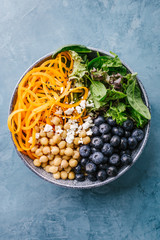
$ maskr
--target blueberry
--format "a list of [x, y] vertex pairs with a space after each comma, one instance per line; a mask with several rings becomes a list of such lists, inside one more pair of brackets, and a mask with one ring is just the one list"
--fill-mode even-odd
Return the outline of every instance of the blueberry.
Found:
[[103, 142], [101, 138], [99, 137], [94, 137], [91, 141], [91, 143], [92, 147], [97, 148], [102, 148], [103, 144]]
[[132, 133], [132, 137], [135, 137], [138, 142], [139, 142], [144, 138], [144, 134], [143, 130], [139, 129], [135, 129]]
[[96, 175], [92, 174], [88, 174], [87, 177], [89, 180], [93, 182], [97, 180], [97, 179]]
[[111, 131], [111, 126], [106, 123], [102, 123], [99, 127], [99, 131], [101, 134], [105, 134], [109, 133], [110, 129]]
[[108, 158], [109, 157], [105, 156], [103, 158], [103, 163], [107, 163], [108, 162]]
[[91, 162], [90, 162], [86, 164], [85, 169], [87, 173], [92, 173], [96, 172], [97, 168], [95, 164]]
[[129, 137], [128, 139], [128, 143], [129, 149], [134, 150], [135, 149], [137, 145], [137, 141], [135, 137]]
[[112, 130], [111, 130], [113, 135], [118, 135], [118, 127], [113, 127]]
[[107, 123], [111, 126], [116, 126], [116, 121], [114, 120], [110, 117], [107, 119]]
[[81, 164], [84, 168], [85, 166], [88, 162], [88, 159], [86, 158], [82, 158], [80, 161]]
[[128, 119], [123, 123], [122, 127], [123, 125], [124, 130], [131, 131], [133, 129], [134, 125], [133, 121], [129, 119]]
[[80, 173], [78, 173], [78, 175], [77, 173], [75, 177], [76, 179], [76, 180], [81, 182], [85, 180], [85, 178], [84, 174]]
[[107, 156], [111, 156], [113, 154], [113, 150], [114, 150], [112, 146], [108, 143], [105, 143], [102, 148], [101, 150], [103, 154]]
[[108, 167], [107, 171], [107, 175], [111, 177], [116, 176], [118, 172], [116, 167], [115, 166], [111, 166], [109, 167]]
[[82, 145], [79, 150], [81, 156], [84, 157], [88, 157], [90, 154], [91, 150], [89, 146], [87, 145]]
[[129, 131], [125, 131], [124, 134], [125, 137], [127, 138], [131, 136], [131, 132]]
[[132, 157], [131, 156], [127, 154], [123, 154], [121, 157], [121, 162], [123, 165], [127, 165], [131, 163], [132, 161]]
[[120, 149], [122, 150], [126, 150], [127, 148], [127, 138], [123, 137], [122, 136], [120, 143]]
[[121, 140], [119, 136], [115, 135], [111, 138], [110, 143], [110, 145], [113, 147], [118, 147], [120, 143]]
[[102, 136], [101, 137], [104, 142], [109, 142], [111, 138], [111, 133], [106, 133], [108, 134], [102, 134]]
[[75, 173], [81, 173], [82, 168], [80, 164], [78, 164], [75, 168], [75, 170], [74, 168]]
[[113, 152], [117, 154], [119, 154], [119, 148], [115, 147]]
[[97, 126], [98, 126], [103, 123], [105, 122], [105, 120], [103, 116], [99, 116], [94, 120], [94, 124]]
[[102, 170], [98, 171], [97, 175], [97, 179], [101, 181], [102, 181], [106, 180], [107, 176], [107, 174], [105, 170]]
[[92, 154], [92, 162], [98, 165], [99, 164], [103, 162], [104, 155], [100, 152], [96, 152]]
[[120, 152], [120, 156], [123, 156], [121, 155], [125, 154], [131, 155], [131, 152], [128, 148], [127, 150], [123, 150]]
[[91, 151], [92, 153], [97, 152], [97, 149], [93, 147], [92, 146]]
[[102, 164], [99, 164], [98, 168], [101, 169], [106, 170], [108, 166], [108, 164], [104, 163], [100, 163]]
[[109, 163], [112, 165], [117, 166], [120, 164], [120, 158], [118, 154], [113, 154], [109, 159]]
[[118, 136], [122, 137], [124, 135], [124, 131], [123, 128], [119, 127], [118, 128]]
[[99, 136], [100, 134], [98, 126], [93, 126], [92, 129], [92, 135], [95, 136]]

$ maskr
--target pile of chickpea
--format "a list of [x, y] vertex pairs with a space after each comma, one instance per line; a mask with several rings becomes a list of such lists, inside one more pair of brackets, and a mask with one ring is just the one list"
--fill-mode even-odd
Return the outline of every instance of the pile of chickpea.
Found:
[[39, 132], [39, 139], [36, 140], [36, 144], [31, 150], [37, 157], [33, 162], [36, 167], [43, 167], [46, 172], [52, 173], [54, 178], [57, 179], [69, 179], [71, 180], [75, 178], [74, 168], [77, 166], [79, 159], [80, 161], [79, 147], [80, 143], [80, 139], [82, 139], [83, 143], [84, 144], [88, 144], [91, 140], [89, 136], [87, 136], [86, 131], [82, 130], [80, 133], [75, 136], [73, 143], [67, 143], [66, 140], [67, 133], [67, 129], [70, 129], [70, 125], [68, 122], [63, 125], [65, 126], [61, 125], [61, 123], [60, 118], [56, 117], [53, 117], [52, 120], [53, 125], [58, 126], [60, 126], [63, 131], [61, 134], [55, 134], [53, 130], [53, 132], [44, 132], [44, 126], [35, 126], [35, 129], [38, 134]]

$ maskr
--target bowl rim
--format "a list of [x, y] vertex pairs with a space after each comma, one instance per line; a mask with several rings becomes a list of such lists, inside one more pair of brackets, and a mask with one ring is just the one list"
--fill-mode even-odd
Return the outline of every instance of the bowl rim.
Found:
[[[53, 177], [53, 181], [52, 181], [42, 174], [38, 172], [37, 171], [37, 167], [36, 167], [31, 166], [29, 162], [24, 158], [22, 153], [18, 151], [12, 137], [11, 131], [10, 134], [11, 138], [17, 153], [27, 167], [33, 172], [40, 177], [46, 181], [59, 186], [67, 188], [85, 189], [89, 189], [99, 187], [110, 183], [116, 180], [129, 170], [135, 163], [138, 159], [142, 153], [144, 148], [146, 145], [149, 136], [150, 130], [150, 120], [149, 120], [146, 126], [145, 136], [139, 150], [136, 154], [133, 160], [132, 164], [125, 167], [114, 177], [110, 178], [108, 178], [104, 181], [100, 182], [101, 181], [95, 182], [89, 182], [89, 184], [85, 185], [84, 186], [82, 181], [82, 185], [77, 185], [75, 184], [75, 180], [71, 180], [73, 181], [73, 185], [70, 185], [64, 182], [67, 180], [63, 180], [63, 182], [56, 180]], [[58, 49], [57, 51], [51, 52], [43, 56], [37, 60], [22, 74], [17, 83], [13, 91], [9, 105], [9, 109], [8, 116], [12, 111], [13, 107], [13, 103], [17, 93], [17, 89], [19, 84], [25, 75], [32, 69], [37, 65], [46, 59], [57, 53]], [[138, 77], [136, 77], [137, 81], [139, 85], [145, 101], [147, 107], [148, 107], [150, 111], [151, 109], [147, 93], [142, 83]], [[100, 49], [87, 46], [87, 48], [91, 50], [91, 51], [98, 52], [101, 54], [108, 55], [112, 57], [114, 57], [112, 54], [106, 51]], [[127, 69], [130, 73], [134, 73], [134, 71], [125, 63], [120, 59], [122, 63]], [[65, 47], [68, 46], [72, 46], [70, 45], [65, 45]]]

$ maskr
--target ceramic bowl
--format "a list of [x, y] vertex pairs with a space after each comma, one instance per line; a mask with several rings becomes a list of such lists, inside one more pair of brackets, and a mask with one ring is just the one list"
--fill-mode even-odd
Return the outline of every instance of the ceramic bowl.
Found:
[[[108, 178], [105, 181], [101, 182], [100, 181], [92, 182], [88, 180], [86, 180], [83, 182], [78, 182], [75, 180], [58, 180], [54, 179], [51, 173], [47, 173], [43, 168], [39, 168], [35, 166], [34, 167], [33, 161], [27, 156], [16, 150], [19, 156], [29, 169], [30, 169], [39, 176], [45, 180], [57, 185], [65, 187], [82, 189], [98, 187], [109, 183], [116, 180], [132, 167], [133, 165], [137, 160], [141, 154], [145, 146], [148, 139], [150, 126], [150, 122], [144, 127], [145, 136], [143, 140], [133, 152], [132, 155], [133, 161], [131, 165], [121, 168], [117, 176]], [[9, 113], [13, 111], [12, 110], [14, 106], [17, 94], [17, 91], [18, 85], [26, 73], [32, 69], [33, 67], [37, 67], [43, 63], [45, 61], [51, 58], [54, 53], [52, 52], [51, 52], [38, 60], [29, 67], [22, 76], [19, 80], [14, 90], [11, 100]], [[112, 56], [111, 54], [102, 50], [89, 47], [88, 48], [92, 50], [92, 52], [88, 54], [88, 58], [91, 59], [97, 56], [97, 52], [99, 52], [101, 56], [102, 55], [108, 55]], [[148, 99], [147, 94], [140, 80], [137, 78], [138, 83], [141, 90], [143, 99], [146, 105], [150, 108], [149, 102]], [[133, 72], [130, 67], [129, 67], [124, 63], [122, 62], [124, 66], [128, 69], [128, 73], [133, 73]]]

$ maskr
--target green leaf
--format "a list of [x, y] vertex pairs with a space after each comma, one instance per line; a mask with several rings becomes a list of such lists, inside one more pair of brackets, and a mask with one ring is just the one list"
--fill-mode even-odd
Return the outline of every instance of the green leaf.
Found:
[[135, 81], [130, 85], [129, 85], [126, 92], [127, 94], [127, 98], [129, 103], [132, 107], [135, 110], [145, 118], [147, 119], [151, 119], [151, 116], [149, 110], [145, 104], [144, 104], [142, 99], [141, 96], [141, 92], [137, 84], [136, 85], [136, 81]]
[[103, 101], [106, 95], [107, 90], [104, 84], [98, 81], [93, 81], [93, 80], [91, 81], [90, 90], [93, 98], [96, 98], [96, 100], [101, 101]]
[[123, 125], [122, 124], [123, 122], [127, 120], [126, 107], [127, 106], [123, 103], [122, 102], [118, 103], [116, 106], [112, 106], [112, 102], [110, 105], [109, 111], [108, 109], [105, 115], [106, 118], [111, 117], [114, 119], [112, 120], [116, 120], [117, 124]]
[[106, 96], [106, 100], [107, 102], [113, 100], [121, 99], [127, 97], [125, 96], [127, 95], [122, 92], [118, 91], [114, 89], [107, 89]]
[[99, 69], [101, 69], [102, 66], [105, 61], [107, 61], [107, 59], [113, 58], [109, 56], [99, 56], [101, 57], [97, 57], [91, 60], [88, 64], [88, 68], [89, 70], [94, 68]]
[[129, 109], [129, 116], [136, 122], [136, 126], [139, 127], [145, 127], [143, 126], [147, 123], [147, 119], [145, 118], [141, 115], [135, 110], [131, 107]]
[[54, 54], [53, 53], [52, 57], [55, 57], [58, 53], [71, 50], [72, 51], [74, 51], [78, 53], [89, 53], [92, 51], [86, 47], [82, 45], [69, 45], [60, 49]]

